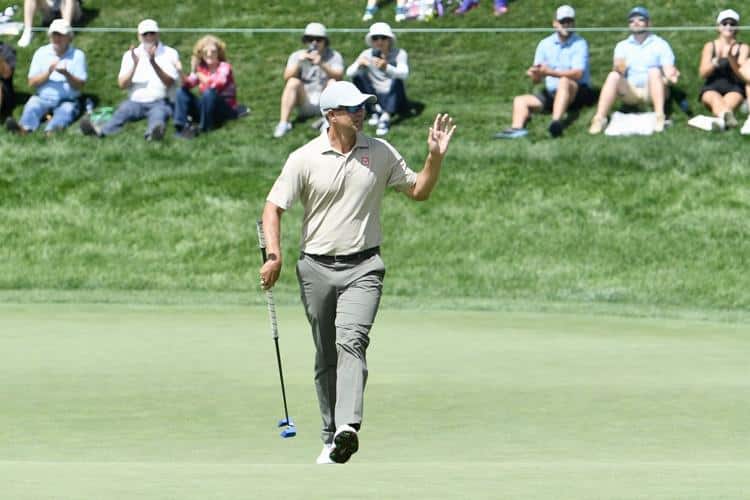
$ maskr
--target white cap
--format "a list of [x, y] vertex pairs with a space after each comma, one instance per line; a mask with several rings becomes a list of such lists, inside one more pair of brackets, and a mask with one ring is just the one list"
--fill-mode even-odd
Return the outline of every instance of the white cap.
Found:
[[383, 22], [377, 22], [370, 26], [369, 30], [365, 37], [365, 40], [368, 46], [372, 46], [372, 36], [378, 36], [376, 35], [385, 36], [391, 38], [395, 43], [396, 37], [391, 28], [387, 23]]
[[141, 35], [145, 33], [152, 32], [159, 33], [159, 27], [156, 21], [151, 19], [146, 19], [141, 21], [138, 25], [138, 34]]
[[373, 95], [361, 93], [357, 87], [350, 82], [344, 81], [335, 81], [327, 86], [320, 95], [319, 104], [322, 113], [325, 114], [326, 111], [344, 106], [358, 106], [365, 102], [372, 103], [377, 102], [377, 97]]
[[718, 25], [723, 21], [727, 19], [731, 19], [738, 23], [739, 23], [740, 17], [736, 11], [732, 9], [728, 9], [721, 11], [718, 15], [716, 21]]
[[564, 19], [575, 19], [575, 12], [574, 8], [568, 5], [563, 5], [558, 7], [556, 11], [556, 21], [560, 21]]
[[47, 30], [49, 35], [56, 33], [67, 36], [72, 34], [72, 29], [70, 25], [67, 20], [61, 19], [54, 19]]
[[324, 38], [328, 38], [327, 35], [325, 26], [322, 23], [313, 22], [306, 25], [303, 35], [304, 36], [319, 37]]

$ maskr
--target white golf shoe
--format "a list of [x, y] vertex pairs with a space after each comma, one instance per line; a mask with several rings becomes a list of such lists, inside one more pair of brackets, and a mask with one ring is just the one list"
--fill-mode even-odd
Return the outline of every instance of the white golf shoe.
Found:
[[280, 138], [290, 132], [292, 128], [292, 124], [288, 122], [279, 122], [274, 130], [273, 137], [276, 138]]
[[353, 454], [357, 452], [359, 447], [357, 430], [349, 425], [346, 424], [339, 426], [334, 435], [333, 445], [329, 455], [329, 457], [333, 462], [342, 464], [347, 462]]
[[332, 448], [332, 444], [324, 444], [322, 449], [319, 455], [316, 460], [316, 464], [321, 465], [334, 464], [337, 463], [330, 459], [330, 455]]

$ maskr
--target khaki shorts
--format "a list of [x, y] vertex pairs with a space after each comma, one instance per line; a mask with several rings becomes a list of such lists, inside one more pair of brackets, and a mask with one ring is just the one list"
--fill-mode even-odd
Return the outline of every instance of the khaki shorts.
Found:
[[645, 87], [637, 87], [625, 79], [622, 80], [618, 86], [618, 95], [625, 104], [630, 105], [638, 105], [652, 102], [649, 93], [648, 83]]

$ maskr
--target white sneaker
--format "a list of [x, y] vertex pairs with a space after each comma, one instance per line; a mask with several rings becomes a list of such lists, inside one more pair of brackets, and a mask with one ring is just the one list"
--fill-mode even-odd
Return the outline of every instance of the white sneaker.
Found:
[[352, 455], [358, 451], [358, 435], [356, 430], [349, 425], [345, 424], [340, 426], [339, 426], [334, 436], [333, 445], [329, 455], [329, 458], [336, 463], [344, 463], [348, 461]]
[[373, 113], [372, 113], [368, 121], [368, 125], [373, 126], [377, 126], [379, 121], [379, 114], [375, 112]]
[[390, 125], [390, 121], [386, 119], [387, 120], [380, 120], [377, 124], [376, 135], [379, 136], [384, 136], [388, 134], [389, 133]]
[[599, 134], [603, 132], [607, 125], [608, 121], [606, 117], [601, 118], [594, 116], [590, 125], [588, 133], [594, 135]]
[[289, 132], [292, 128], [292, 124], [288, 122], [279, 122], [275, 128], [273, 135], [274, 138], [280, 138]]
[[331, 464], [337, 463], [330, 459], [330, 455], [333, 445], [331, 444], [324, 444], [322, 449], [319, 455], [316, 460], [316, 464], [320, 465]]
[[22, 48], [24, 48], [30, 45], [33, 36], [33, 32], [29, 29], [24, 29], [24, 30], [20, 39], [18, 40], [17, 45]]
[[750, 135], [750, 118], [748, 118], [743, 125], [740, 131], [741, 136], [742, 135]]

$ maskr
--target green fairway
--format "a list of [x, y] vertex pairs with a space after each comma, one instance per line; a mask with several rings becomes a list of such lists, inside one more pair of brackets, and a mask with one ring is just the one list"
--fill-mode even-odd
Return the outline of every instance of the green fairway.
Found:
[[369, 356], [370, 373], [360, 451], [347, 466], [313, 466], [319, 447], [317, 406], [312, 385], [312, 345], [300, 307], [280, 308], [280, 329], [290, 410], [298, 425], [298, 437], [282, 441], [274, 424], [283, 413], [266, 311], [261, 307], [216, 307], [0, 304], [0, 477], [3, 499], [322, 498], [571, 498], [742, 499], [750, 490], [748, 368], [747, 324], [684, 320], [640, 319], [551, 313], [382, 311], [374, 330]]

